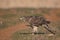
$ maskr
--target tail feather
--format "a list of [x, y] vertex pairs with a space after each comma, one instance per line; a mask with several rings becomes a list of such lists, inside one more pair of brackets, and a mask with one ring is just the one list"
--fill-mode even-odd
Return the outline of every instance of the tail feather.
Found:
[[55, 35], [55, 33], [53, 31], [46, 27], [43, 27], [46, 29], [50, 32]]

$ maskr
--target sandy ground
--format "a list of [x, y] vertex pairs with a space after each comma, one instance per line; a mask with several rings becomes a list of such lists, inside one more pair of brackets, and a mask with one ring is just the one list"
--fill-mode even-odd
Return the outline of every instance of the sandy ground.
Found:
[[60, 20], [60, 17], [56, 16], [57, 15], [56, 11], [57, 12], [55, 9], [54, 11], [50, 12], [49, 16], [48, 14], [44, 14], [45, 17], [49, 20], [55, 22]]
[[3, 29], [0, 30], [0, 40], [11, 40], [11, 35], [15, 32], [19, 30], [21, 30], [27, 28], [25, 25], [26, 24], [17, 24], [17, 25], [10, 27]]

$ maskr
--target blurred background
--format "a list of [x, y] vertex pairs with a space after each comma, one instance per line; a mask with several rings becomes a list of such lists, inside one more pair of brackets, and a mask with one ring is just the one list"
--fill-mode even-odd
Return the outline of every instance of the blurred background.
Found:
[[[0, 40], [60, 40], [60, 0], [0, 0]], [[28, 23], [24, 23], [18, 19], [22, 16], [32, 16], [30, 15], [35, 16], [44, 16], [47, 20], [51, 21], [51, 25], [50, 23], [49, 27], [52, 31], [56, 33], [54, 36], [47, 37], [49, 36], [47, 35], [51, 33], [49, 32], [45, 29], [43, 27], [39, 27], [39, 32], [43, 33], [42, 32], [46, 33], [44, 34], [39, 34], [32, 36], [34, 35], [28, 34], [19, 34], [22, 33], [31, 33], [32, 31], [31, 30], [33, 29], [29, 28], [27, 28], [29, 27], [25, 25]]]
[[60, 6], [60, 0], [0, 0], [0, 8], [11, 8], [22, 7], [26, 7], [30, 8], [28, 7], [39, 8], [44, 7], [51, 8], [49, 7], [54, 8], [59, 8]]

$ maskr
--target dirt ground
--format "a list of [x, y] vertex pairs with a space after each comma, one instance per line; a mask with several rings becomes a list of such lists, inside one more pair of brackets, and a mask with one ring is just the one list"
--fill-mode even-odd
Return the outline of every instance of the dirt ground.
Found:
[[14, 25], [14, 26], [3, 29], [0, 30], [0, 40], [11, 40], [11, 36], [14, 32], [27, 28], [25, 25], [26, 24], [16, 24], [18, 25]]
[[60, 17], [57, 16], [57, 12], [58, 14], [59, 10], [56, 11], [55, 9], [53, 12], [52, 10], [48, 16], [48, 14], [44, 14], [44, 15], [48, 20], [53, 21], [59, 21], [60, 19]]
[[[0, 40], [11, 40], [11, 36], [14, 32], [24, 29], [28, 28], [24, 25], [26, 24], [18, 24], [14, 25], [14, 26], [3, 29], [0, 29]], [[43, 15], [49, 20], [52, 21], [56, 21], [60, 20], [59, 17], [58, 18], [54, 12], [50, 13], [50, 15], [46, 14]]]

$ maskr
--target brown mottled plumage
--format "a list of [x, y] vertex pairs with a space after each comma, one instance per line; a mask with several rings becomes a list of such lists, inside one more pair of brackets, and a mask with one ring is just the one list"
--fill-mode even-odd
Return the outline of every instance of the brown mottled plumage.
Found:
[[33, 33], [37, 31], [38, 30], [37, 27], [44, 25], [46, 26], [47, 30], [51, 32], [52, 34], [53, 32], [49, 29], [48, 28], [48, 24], [50, 24], [50, 21], [47, 21], [46, 18], [45, 18], [42, 16], [24, 16], [22, 17], [25, 22], [29, 23], [29, 26], [33, 29]]

